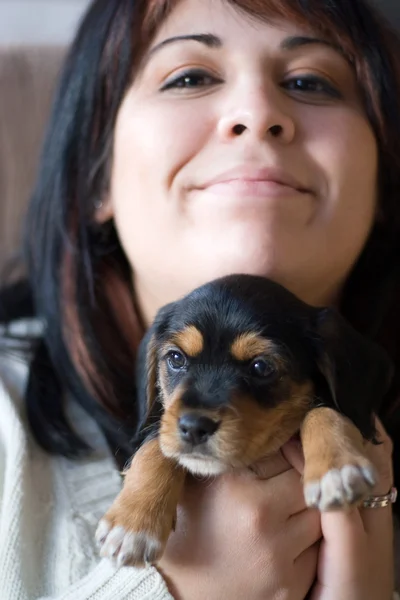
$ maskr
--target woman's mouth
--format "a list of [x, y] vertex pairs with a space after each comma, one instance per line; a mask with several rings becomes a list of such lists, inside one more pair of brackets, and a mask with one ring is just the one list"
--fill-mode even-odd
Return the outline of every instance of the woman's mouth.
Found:
[[261, 167], [254, 165], [243, 165], [243, 164], [220, 173], [203, 184], [196, 187], [196, 189], [215, 195], [222, 196], [260, 197], [264, 198], [268, 197], [273, 198], [292, 196], [300, 194], [312, 194], [311, 190], [296, 178], [281, 168]]
[[203, 191], [214, 195], [223, 196], [262, 197], [262, 198], [271, 197], [275, 198], [282, 197], [292, 196], [306, 193], [295, 188], [275, 181], [258, 179], [237, 178], [212, 184], [205, 187]]

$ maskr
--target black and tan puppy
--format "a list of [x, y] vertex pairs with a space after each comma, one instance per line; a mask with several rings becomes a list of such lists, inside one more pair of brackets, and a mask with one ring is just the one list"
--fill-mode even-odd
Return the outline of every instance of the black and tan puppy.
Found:
[[374, 440], [373, 416], [388, 389], [391, 378], [391, 364], [383, 351], [357, 333], [334, 310], [309, 307], [279, 285], [261, 277], [236, 275], [216, 280], [197, 289], [184, 298], [161, 309], [141, 345], [138, 364], [139, 398], [143, 412], [143, 442], [126, 473], [123, 490], [101, 522], [97, 533], [102, 555], [114, 558], [118, 564], [140, 565], [159, 560], [172, 528], [186, 472], [207, 476], [246, 467], [276, 451], [299, 431], [305, 455], [304, 490], [307, 505], [324, 510], [342, 508], [359, 502], [375, 484], [374, 469], [363, 453], [365, 440]]

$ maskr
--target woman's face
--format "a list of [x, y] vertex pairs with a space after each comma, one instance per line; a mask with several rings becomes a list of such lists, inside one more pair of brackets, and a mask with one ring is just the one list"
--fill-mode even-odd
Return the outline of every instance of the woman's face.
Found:
[[231, 273], [247, 273], [267, 276], [286, 286], [304, 300], [314, 304], [334, 303], [343, 283], [363, 247], [375, 217], [377, 189], [377, 144], [362, 107], [353, 70], [340, 52], [310, 32], [291, 23], [257, 21], [221, 0], [182, 0], [163, 24], [145, 57], [139, 73], [121, 105], [116, 125], [110, 197], [106, 205], [115, 222], [124, 249], [132, 267], [139, 304], [147, 321], [151, 320], [160, 306], [179, 297], [208, 280]]

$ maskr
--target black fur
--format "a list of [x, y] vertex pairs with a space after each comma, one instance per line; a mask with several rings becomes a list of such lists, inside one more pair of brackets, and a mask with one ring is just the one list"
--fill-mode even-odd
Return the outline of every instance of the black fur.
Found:
[[[237, 389], [250, 392], [258, 402], [272, 406], [284, 398], [285, 389], [283, 381], [293, 381], [300, 384], [309, 381], [313, 381], [315, 392], [312, 406], [326, 406], [338, 410], [350, 419], [367, 439], [375, 441], [374, 413], [378, 414], [381, 403], [390, 386], [393, 368], [385, 350], [358, 334], [334, 309], [313, 307], [304, 303], [280, 285], [262, 277], [246, 275], [233, 275], [207, 283], [176, 302], [162, 308], [141, 344], [137, 369], [138, 393], [142, 424], [147, 432], [156, 432], [162, 408], [159, 389], [152, 405], [150, 420], [147, 411], [147, 375], [148, 343], [153, 339], [157, 348], [190, 325], [194, 325], [204, 336], [204, 347], [200, 355], [191, 359], [187, 371], [173, 375], [173, 388], [183, 376], [189, 379], [188, 392], [182, 399], [188, 408], [202, 407], [215, 408], [230, 402], [230, 391]], [[229, 348], [240, 333], [254, 333], [262, 335], [275, 343], [285, 371], [260, 380], [249, 377], [246, 366], [226, 359]]]

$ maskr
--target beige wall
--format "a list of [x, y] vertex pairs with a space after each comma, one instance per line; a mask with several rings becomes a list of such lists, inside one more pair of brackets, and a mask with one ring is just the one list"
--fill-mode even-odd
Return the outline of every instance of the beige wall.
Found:
[[66, 43], [70, 40], [82, 14], [90, 0], [0, 0], [0, 45], [9, 44], [18, 44], [22, 43], [29, 44], [43, 43], [48, 44], [61, 44]]
[[54, 85], [58, 75], [65, 50], [59, 47], [15, 48], [2, 49], [0, 45], [0, 207], [0, 283], [2, 267], [18, 248], [21, 237], [23, 219], [35, 178], [38, 159], [41, 147], [44, 127], [47, 121]]

